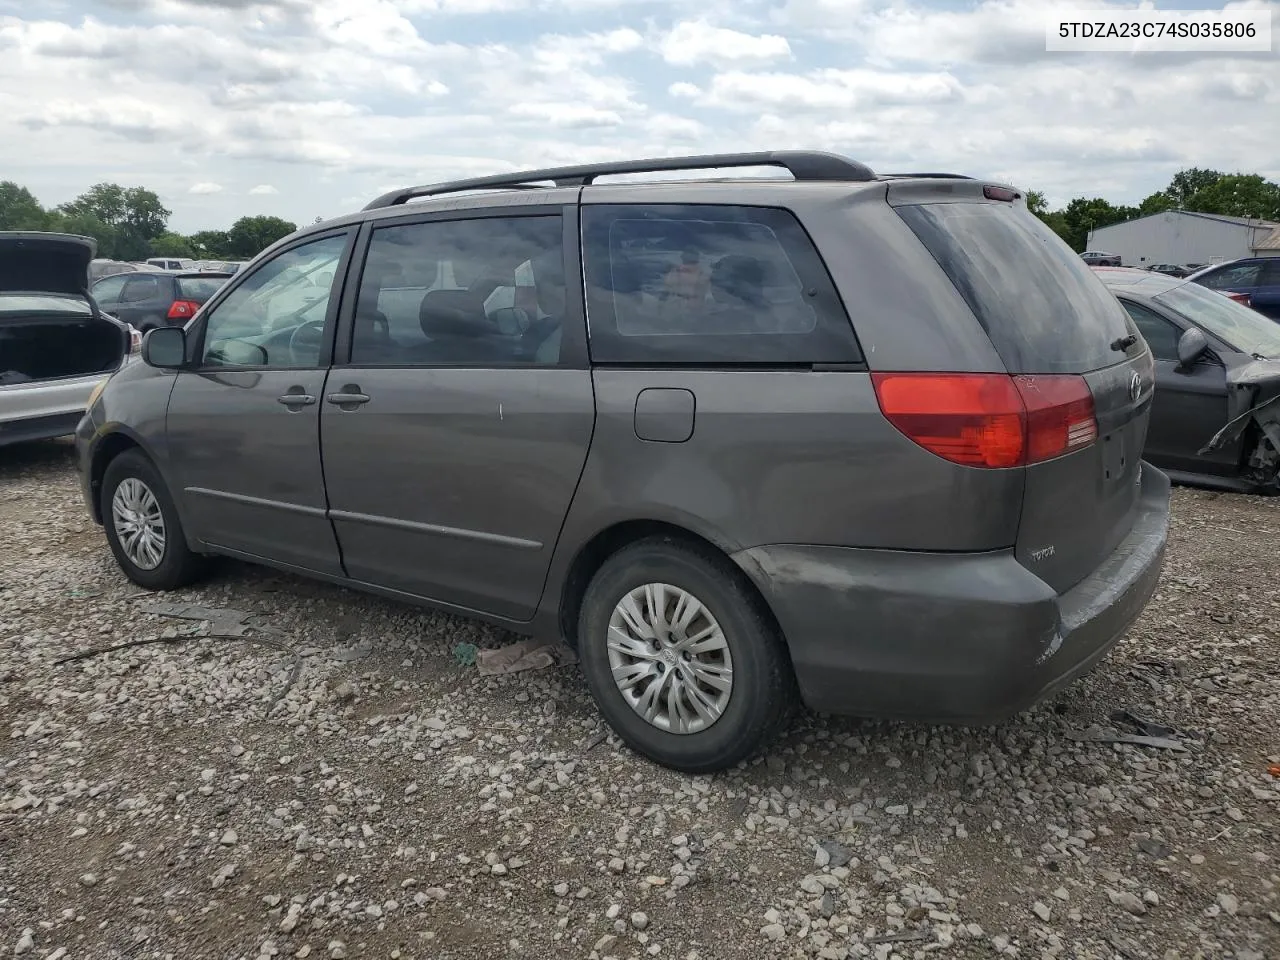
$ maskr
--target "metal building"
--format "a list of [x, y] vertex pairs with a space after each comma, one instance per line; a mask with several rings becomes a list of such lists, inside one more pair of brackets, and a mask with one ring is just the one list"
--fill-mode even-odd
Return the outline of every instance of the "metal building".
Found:
[[1143, 267], [1158, 263], [1169, 263], [1182, 265], [1215, 263], [1256, 255], [1255, 251], [1280, 227], [1276, 222], [1177, 210], [1154, 214], [1090, 231], [1086, 249], [1119, 254], [1125, 266]]

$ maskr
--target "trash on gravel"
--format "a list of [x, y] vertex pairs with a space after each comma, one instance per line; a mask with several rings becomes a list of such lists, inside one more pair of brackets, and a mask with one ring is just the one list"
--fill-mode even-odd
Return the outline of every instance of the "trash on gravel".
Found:
[[459, 665], [466, 666], [474, 665], [477, 661], [477, 656], [479, 652], [479, 648], [474, 644], [470, 643], [460, 643], [455, 645], [452, 651], [455, 660]]
[[1181, 738], [1190, 738], [1190, 734], [1173, 727], [1155, 722], [1143, 717], [1129, 707], [1112, 711], [1110, 718], [1113, 723], [1128, 725], [1138, 732], [1134, 733], [1110, 732], [1095, 724], [1083, 731], [1072, 731], [1067, 734], [1069, 738], [1081, 742], [1092, 742], [1126, 744], [1186, 753], [1187, 749]]
[[577, 658], [571, 648], [564, 644], [529, 639], [494, 649], [479, 650], [475, 661], [480, 675], [500, 675], [547, 668], [560, 663], [577, 663]]
[[371, 655], [373, 647], [369, 641], [349, 646], [335, 646], [330, 653], [331, 659], [345, 664], [366, 658]]
[[250, 613], [230, 608], [213, 608], [196, 605], [157, 601], [138, 606], [141, 612], [176, 618], [228, 623], [246, 623], [250, 617]]

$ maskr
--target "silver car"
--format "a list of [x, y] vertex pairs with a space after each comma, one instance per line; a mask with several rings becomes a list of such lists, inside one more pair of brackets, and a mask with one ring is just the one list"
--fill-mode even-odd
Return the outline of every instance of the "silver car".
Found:
[[102, 313], [87, 292], [89, 265], [96, 248], [91, 238], [56, 233], [0, 232], [0, 445], [71, 435], [98, 387], [123, 364], [137, 345], [137, 331]]

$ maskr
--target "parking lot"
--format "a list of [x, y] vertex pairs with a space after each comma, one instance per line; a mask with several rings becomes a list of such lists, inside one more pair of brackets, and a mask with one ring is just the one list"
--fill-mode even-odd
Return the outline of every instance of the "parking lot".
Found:
[[[997, 729], [963, 730], [803, 716], [764, 759], [726, 776], [685, 778], [639, 759], [606, 734], [574, 665], [486, 677], [454, 651], [461, 642], [490, 648], [515, 639], [486, 626], [228, 562], [200, 587], [165, 597], [144, 596], [120, 574], [80, 500], [70, 444], [56, 442], [6, 449], [0, 473], [0, 953], [47, 958], [178, 957], [869, 957], [1280, 958], [1280, 503], [1258, 498], [1177, 488], [1164, 579], [1141, 621], [1100, 668], [1054, 701]], [[78, 651], [160, 637], [172, 639], [57, 663]], [[1148, 736], [1143, 746], [1106, 737]]]

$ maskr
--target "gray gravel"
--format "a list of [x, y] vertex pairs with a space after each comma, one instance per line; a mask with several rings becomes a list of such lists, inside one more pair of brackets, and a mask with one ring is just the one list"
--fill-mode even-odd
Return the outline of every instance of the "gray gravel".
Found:
[[[52, 443], [4, 450], [0, 471], [0, 954], [39, 958], [478, 958], [509, 957], [834, 958], [1280, 958], [1280, 781], [1267, 771], [1280, 757], [1280, 502], [1178, 489], [1168, 568], [1153, 606], [1104, 666], [1054, 702], [996, 729], [962, 730], [805, 716], [762, 760], [725, 776], [685, 778], [645, 763], [605, 736], [575, 666], [489, 679], [454, 659], [456, 643], [495, 647], [512, 638], [488, 627], [229, 562], [198, 588], [163, 598], [143, 596], [119, 574], [81, 505], [68, 445]], [[1170, 728], [1182, 752], [1102, 742], [1094, 737], [1136, 731], [1111, 718], [1120, 707]], [[237, 637], [234, 618], [185, 619], [142, 612], [157, 600], [246, 613]], [[76, 650], [155, 638], [170, 640], [56, 665]]]

